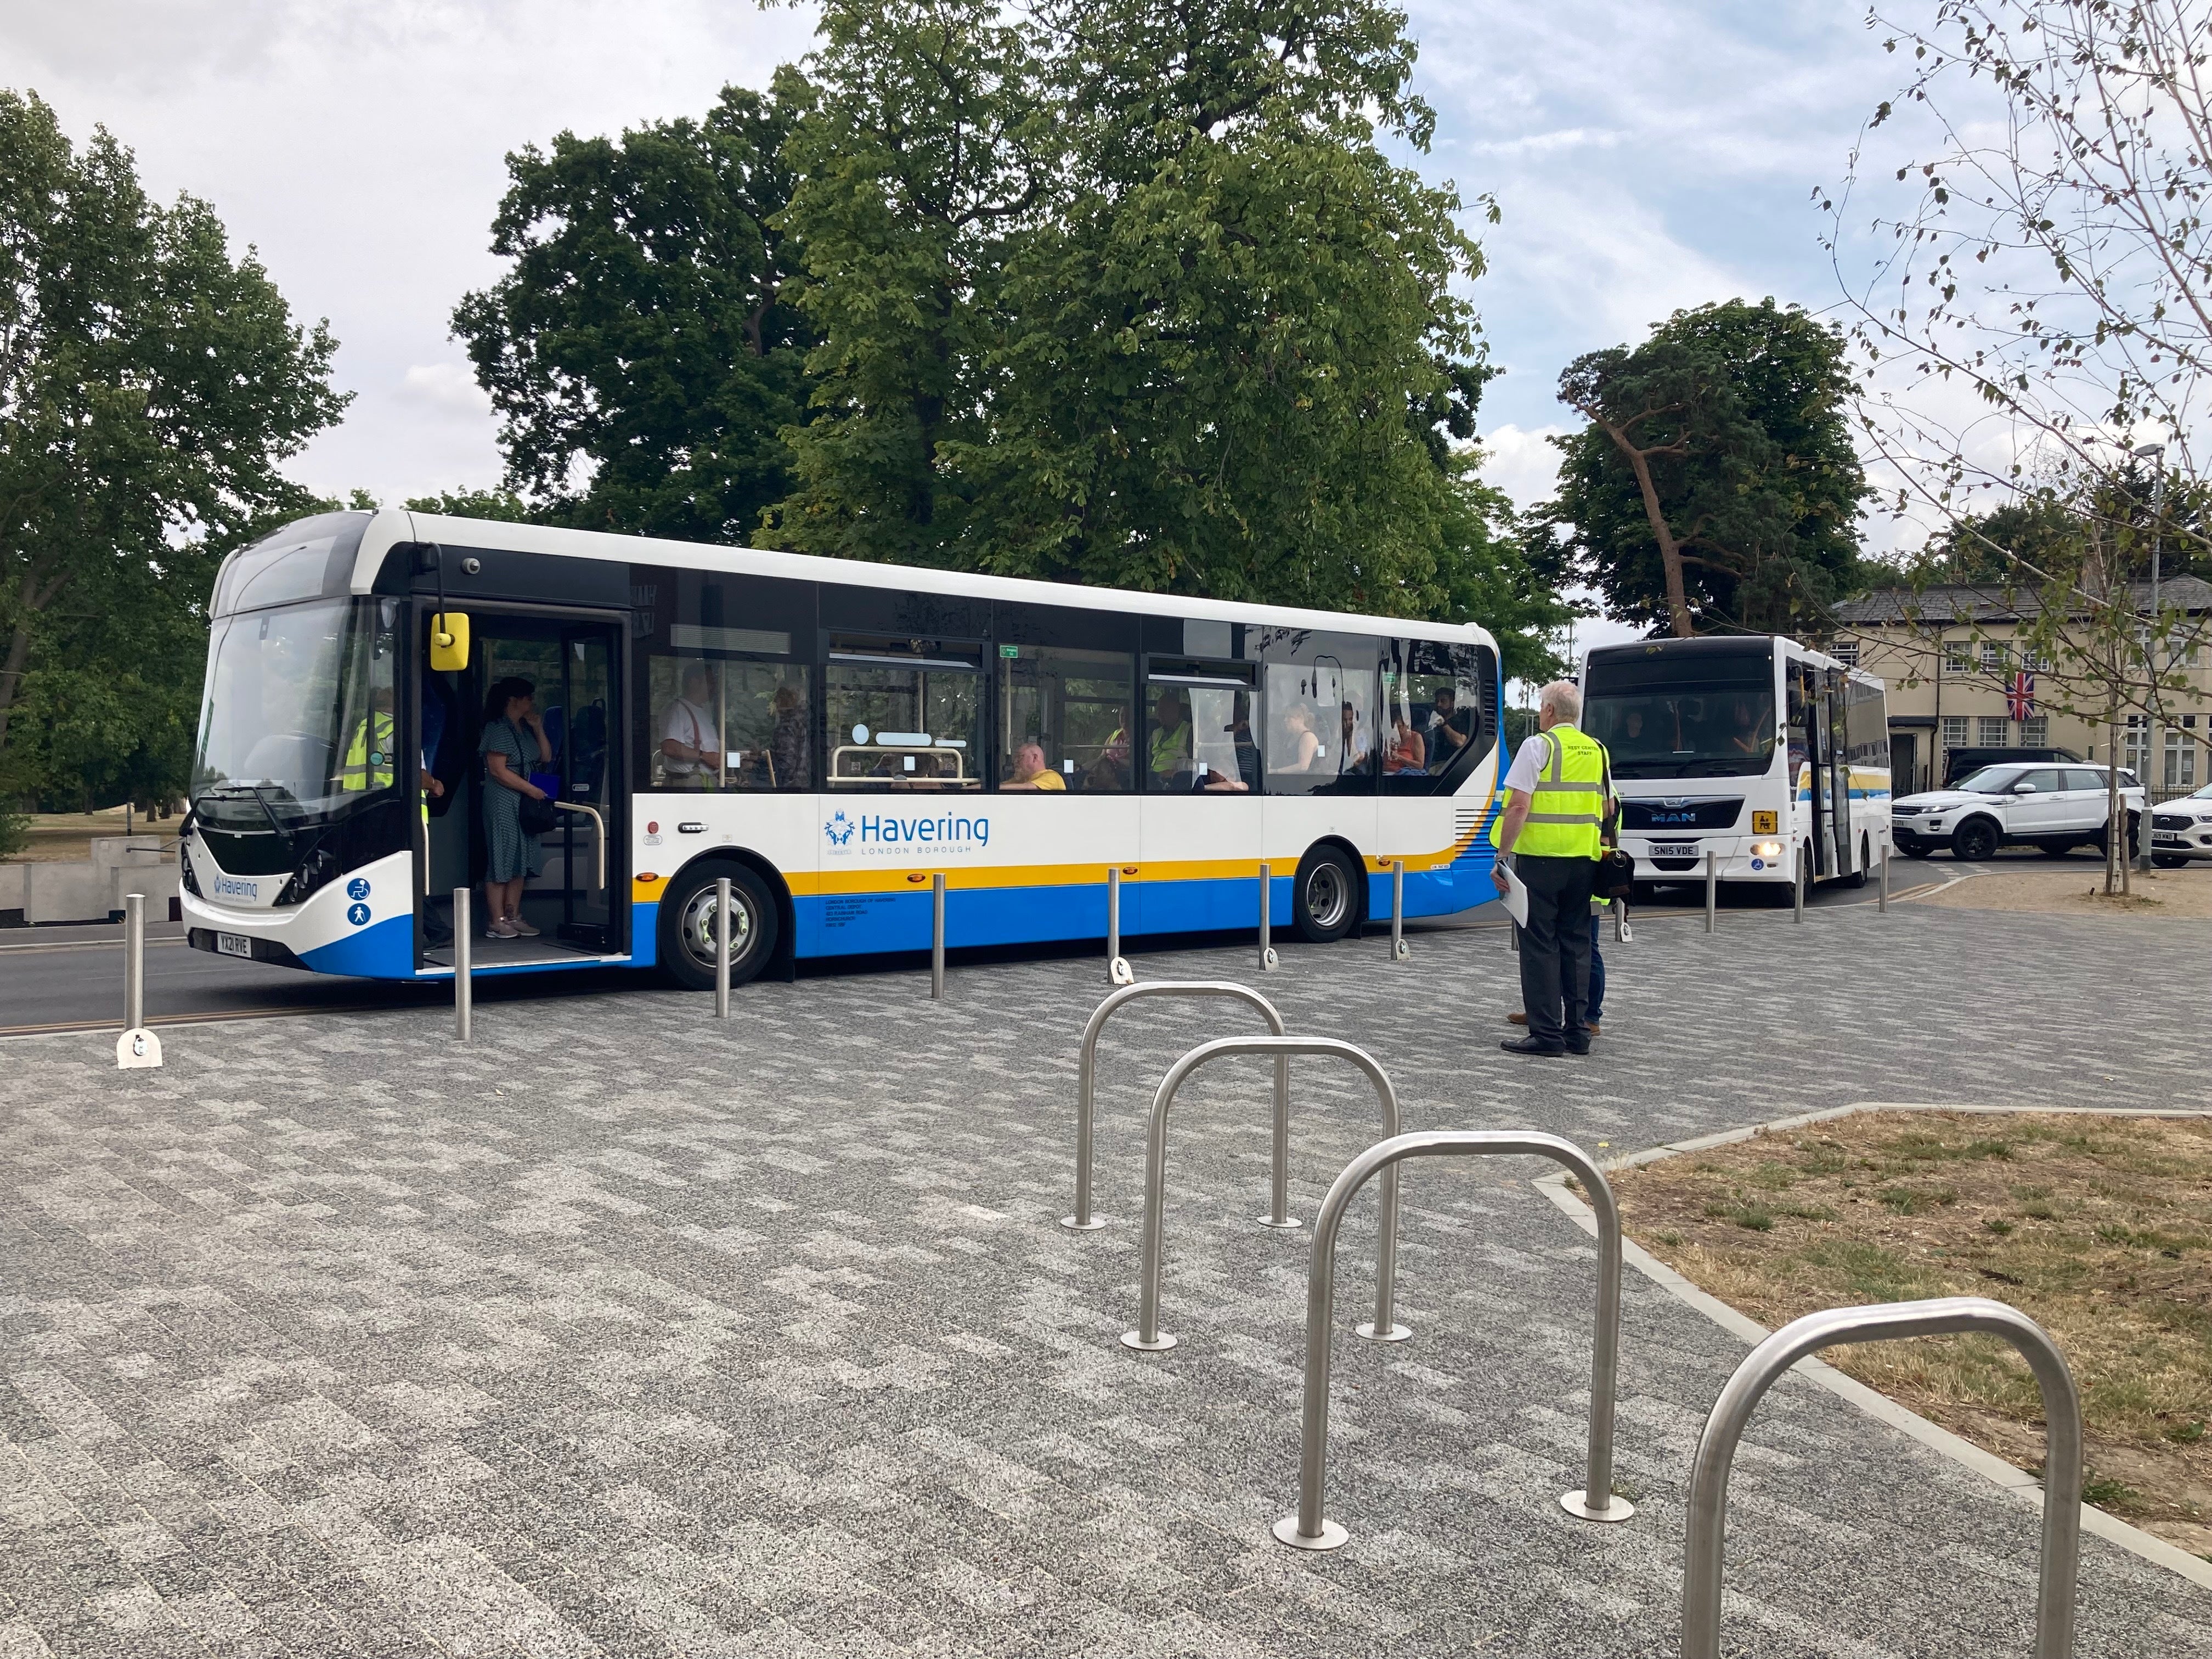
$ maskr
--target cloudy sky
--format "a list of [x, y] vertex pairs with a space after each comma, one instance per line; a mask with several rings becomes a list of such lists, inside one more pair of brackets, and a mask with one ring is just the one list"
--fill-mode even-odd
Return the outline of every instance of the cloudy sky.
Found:
[[[706, 108], [726, 81], [756, 85], [807, 46], [808, 15], [722, 0], [74, 0], [0, 7], [0, 84], [39, 90], [78, 139], [102, 123], [135, 150], [145, 181], [161, 196], [188, 189], [212, 201], [237, 241], [254, 244], [298, 314], [327, 317], [340, 343], [338, 380], [357, 396], [343, 422], [296, 459], [294, 476], [326, 492], [364, 486], [384, 499], [498, 480], [492, 420], [447, 323], [456, 299], [498, 274], [485, 245], [509, 149], [568, 129], [591, 133]], [[1474, 291], [1501, 378], [1483, 410], [1493, 478], [1526, 503], [1547, 489], [1558, 370], [1580, 351], [1633, 339], [1676, 307], [1740, 295], [1830, 306], [1836, 296], [1810, 192], [1839, 177], [1857, 126], [1898, 73], [1853, 6], [1830, 0], [1717, 0], [1658, 7], [1616, 0], [1419, 0], [1411, 7], [1424, 89], [1441, 117], [1426, 173], [1499, 199], [1503, 223], [1480, 228], [1491, 267]]]

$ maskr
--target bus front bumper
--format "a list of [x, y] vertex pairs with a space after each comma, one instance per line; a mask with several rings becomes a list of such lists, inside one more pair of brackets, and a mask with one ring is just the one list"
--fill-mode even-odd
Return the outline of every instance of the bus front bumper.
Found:
[[1717, 880], [1789, 884], [1792, 878], [1784, 842], [1768, 836], [1688, 836], [1674, 839], [1630, 835], [1622, 837], [1622, 847], [1636, 859], [1637, 880], [1654, 884], [1704, 882], [1709, 854], [1716, 858]]

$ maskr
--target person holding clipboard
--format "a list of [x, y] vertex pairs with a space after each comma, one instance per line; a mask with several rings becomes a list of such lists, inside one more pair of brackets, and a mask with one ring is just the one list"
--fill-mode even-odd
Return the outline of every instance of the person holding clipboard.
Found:
[[1539, 732], [1522, 742], [1504, 778], [1508, 803], [1490, 832], [1498, 856], [1492, 880], [1521, 930], [1519, 963], [1528, 1036], [1501, 1042], [1505, 1052], [1540, 1056], [1588, 1054], [1591, 1042], [1585, 1015], [1592, 972], [1589, 908], [1603, 846], [1603, 823], [1610, 811], [1609, 763], [1602, 744], [1579, 731], [1580, 696], [1571, 681], [1547, 684], [1539, 695]]

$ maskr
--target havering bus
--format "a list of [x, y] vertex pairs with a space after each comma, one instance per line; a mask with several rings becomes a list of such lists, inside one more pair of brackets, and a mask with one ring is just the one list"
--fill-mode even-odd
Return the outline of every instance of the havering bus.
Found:
[[1838, 879], [1862, 885], [1889, 844], [1891, 781], [1884, 684], [1877, 678], [1789, 639], [1771, 635], [1656, 639], [1589, 651], [1582, 665], [1585, 728], [1607, 744], [1622, 807], [1622, 846], [1635, 857], [1641, 882], [1703, 881], [1708, 854], [1716, 854], [1721, 883], [1779, 885]]
[[[485, 737], [504, 716], [529, 714], [520, 760], [552, 825], [530, 825], [520, 906], [471, 951], [479, 974], [656, 964], [694, 988], [712, 983], [717, 877], [731, 879], [735, 980], [802, 959], [927, 948], [935, 874], [945, 876], [951, 947], [1104, 937], [1109, 866], [1122, 871], [1122, 929], [1132, 934], [1254, 927], [1264, 862], [1276, 924], [1326, 943], [1389, 911], [1390, 861], [1403, 860], [1407, 915], [1447, 915], [1488, 901], [1501, 681], [1495, 641], [1482, 628], [1225, 603], [384, 510], [326, 514], [298, 522], [227, 558], [217, 580], [183, 872], [190, 943], [207, 951], [337, 974], [431, 981], [453, 973], [453, 896], [487, 877]], [[534, 700], [487, 708], [488, 693], [527, 680]]]

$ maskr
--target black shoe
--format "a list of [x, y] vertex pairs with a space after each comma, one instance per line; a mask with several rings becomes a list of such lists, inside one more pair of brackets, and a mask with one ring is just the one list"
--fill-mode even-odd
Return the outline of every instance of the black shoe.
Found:
[[1502, 1041], [1499, 1046], [1505, 1052], [1532, 1056], [1557, 1057], [1564, 1055], [1567, 1051], [1562, 1044], [1546, 1042], [1534, 1036]]
[[1591, 1045], [1586, 1037], [1578, 1042], [1573, 1041], [1567, 1042], [1565, 1046], [1565, 1052], [1571, 1055], [1583, 1056], [1588, 1055], [1591, 1051]]

